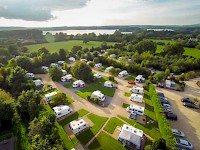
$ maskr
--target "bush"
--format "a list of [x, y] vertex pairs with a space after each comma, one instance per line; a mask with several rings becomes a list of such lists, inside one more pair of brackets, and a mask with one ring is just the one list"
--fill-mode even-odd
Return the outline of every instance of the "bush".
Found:
[[108, 78], [110, 81], [115, 82], [115, 80], [114, 76], [109, 76]]
[[98, 100], [100, 99], [94, 98], [89, 95], [88, 97], [87, 95], [87, 100], [93, 102], [97, 104], [99, 104], [100, 101]]
[[87, 64], [91, 67], [94, 67], [95, 65], [96, 64], [92, 61], [91, 61]]

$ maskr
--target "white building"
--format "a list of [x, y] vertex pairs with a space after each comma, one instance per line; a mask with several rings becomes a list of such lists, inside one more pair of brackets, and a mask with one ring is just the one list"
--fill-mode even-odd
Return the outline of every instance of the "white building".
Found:
[[56, 63], [52, 63], [51, 62], [50, 67], [58, 67], [58, 64]]
[[101, 101], [105, 101], [105, 96], [101, 91], [97, 90], [98, 91], [94, 91], [91, 95], [92, 98], [96, 98]]
[[62, 66], [64, 65], [65, 61], [58, 61], [58, 64]]
[[102, 67], [102, 63], [99, 63], [95, 64], [94, 68], [101, 68]]
[[66, 82], [72, 80], [72, 75], [71, 74], [67, 74], [67, 75], [61, 77], [61, 81], [63, 82]]
[[62, 69], [63, 70], [61, 70], [63, 75], [66, 75], [67, 73], [67, 71]]
[[71, 62], [75, 62], [76, 61], [74, 57], [71, 57], [67, 59]]
[[42, 81], [39, 79], [35, 80], [33, 80], [35, 84], [35, 86], [39, 86], [44, 85]]
[[175, 88], [176, 83], [172, 81], [168, 80], [167, 81], [166, 79], [165, 84], [167, 88], [173, 88], [171, 89]]
[[55, 113], [57, 118], [59, 118], [68, 114], [72, 112], [72, 110], [69, 106], [65, 105], [61, 105], [59, 106], [53, 107], [53, 109]]
[[145, 78], [141, 75], [139, 75], [135, 78], [135, 82], [140, 83], [144, 83], [145, 82]]
[[116, 56], [116, 54], [112, 54], [111, 53], [110, 58], [115, 58]]
[[97, 74], [92, 75], [95, 76], [93, 77], [98, 79], [102, 78], [102, 75], [97, 73]]
[[105, 81], [104, 84], [105, 87], [113, 88], [115, 86], [109, 81]]
[[131, 88], [130, 87], [130, 92], [139, 94], [143, 94], [144, 90], [145, 89], [140, 87], [134, 86]]
[[133, 147], [137, 149], [140, 149], [141, 147], [142, 140], [143, 136], [143, 131], [138, 129], [126, 124], [124, 124], [121, 129], [120, 133], [118, 137], [118, 140], [122, 142], [125, 147], [127, 145]]
[[29, 78], [34, 78], [36, 76], [32, 73], [26, 73], [26, 76]]
[[78, 120], [77, 121], [75, 120], [69, 123], [69, 126], [73, 133], [76, 135], [84, 131], [88, 126], [86, 122], [82, 119]]
[[131, 97], [130, 95], [129, 100], [136, 102], [138, 102], [142, 103], [143, 101], [143, 96], [138, 94], [131, 94]]
[[109, 73], [110, 69], [115, 68], [112, 66], [108, 67], [105, 69], [106, 74], [107, 73]]
[[53, 93], [49, 93], [45, 95], [45, 98], [47, 102], [50, 102], [51, 101], [53, 96], [57, 94], [57, 92], [51, 92]]
[[128, 75], [128, 72], [125, 70], [124, 70], [120, 72], [118, 76], [119, 77], [123, 77]]
[[78, 80], [74, 82], [73, 83], [72, 87], [76, 88], [77, 87], [84, 87], [85, 86], [85, 82], [81, 80]]
[[50, 69], [46, 66], [42, 66], [41, 69], [42, 70], [46, 72], [50, 71], [48, 70]]
[[137, 114], [138, 115], [142, 115], [140, 116], [144, 115], [144, 112], [145, 108], [143, 107], [131, 104], [132, 105], [128, 106], [126, 110], [128, 111], [126, 112], [132, 113], [133, 112]]

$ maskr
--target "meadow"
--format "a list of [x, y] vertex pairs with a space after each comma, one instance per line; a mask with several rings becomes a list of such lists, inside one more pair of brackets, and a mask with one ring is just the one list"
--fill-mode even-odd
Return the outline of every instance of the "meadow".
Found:
[[[28, 48], [28, 52], [36, 52], [43, 47], [44, 47], [50, 51], [52, 53], [57, 52], [61, 49], [65, 49], [66, 50], [71, 51], [72, 47], [75, 46], [80, 46], [84, 49], [85, 48], [90, 48], [95, 47], [93, 48], [101, 46], [102, 42], [98, 41], [89, 41], [89, 42], [85, 44], [82, 40], [69, 40], [71, 41], [58, 42], [48, 43], [44, 43], [31, 45], [25, 46]], [[107, 42], [107, 45], [113, 45], [116, 43], [114, 42]]]

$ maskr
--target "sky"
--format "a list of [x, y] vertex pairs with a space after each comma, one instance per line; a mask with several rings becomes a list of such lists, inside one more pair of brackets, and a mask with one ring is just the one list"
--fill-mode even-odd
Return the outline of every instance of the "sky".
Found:
[[181, 25], [196, 24], [200, 24], [200, 0], [0, 0], [0, 26], [11, 26], [34, 27], [43, 27], [66, 26], [91, 26], [114, 25]]

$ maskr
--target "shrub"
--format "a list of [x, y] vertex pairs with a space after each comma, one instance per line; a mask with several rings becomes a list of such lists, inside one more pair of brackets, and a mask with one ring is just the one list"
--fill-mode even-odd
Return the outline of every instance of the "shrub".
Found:
[[114, 76], [109, 76], [108, 79], [113, 82], [115, 81], [115, 80]]

